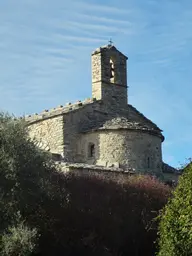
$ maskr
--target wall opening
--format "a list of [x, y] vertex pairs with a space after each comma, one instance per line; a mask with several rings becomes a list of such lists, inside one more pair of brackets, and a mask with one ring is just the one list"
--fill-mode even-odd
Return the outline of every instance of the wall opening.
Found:
[[61, 154], [56, 153], [51, 153], [52, 159], [52, 160], [57, 161], [61, 161], [62, 157], [61, 158]]
[[88, 157], [93, 158], [95, 155], [95, 145], [92, 143], [90, 143], [88, 147]]
[[112, 59], [110, 59], [110, 80], [113, 81], [114, 79], [114, 70], [115, 72], [114, 67], [114, 63]]
[[148, 156], [147, 161], [147, 167], [150, 168], [150, 158]]

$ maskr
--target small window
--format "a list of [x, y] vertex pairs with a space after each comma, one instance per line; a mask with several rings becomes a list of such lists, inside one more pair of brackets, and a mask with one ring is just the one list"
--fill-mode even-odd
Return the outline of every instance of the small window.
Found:
[[61, 155], [56, 153], [52, 153], [52, 159], [55, 161], [60, 161], [61, 159]]
[[114, 78], [114, 63], [110, 58], [110, 79]]
[[94, 157], [95, 155], [95, 145], [92, 143], [89, 144], [88, 153], [89, 158], [90, 157]]
[[147, 167], [150, 168], [150, 158], [148, 156], [147, 161]]

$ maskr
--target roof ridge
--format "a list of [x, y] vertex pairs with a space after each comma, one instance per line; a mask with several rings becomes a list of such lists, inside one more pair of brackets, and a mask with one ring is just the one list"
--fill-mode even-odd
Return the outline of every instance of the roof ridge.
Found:
[[136, 111], [136, 112], [146, 120], [151, 123], [155, 128], [156, 126], [156, 130], [157, 128], [160, 132], [164, 131], [160, 129], [153, 121], [148, 118], [133, 106], [134, 105], [129, 104], [127, 105]]
[[65, 104], [65, 106], [61, 105], [58, 105], [60, 106], [48, 110], [48, 109], [43, 110], [40, 114], [36, 113], [31, 115], [27, 115], [23, 117], [19, 117], [22, 119], [25, 119], [28, 123], [32, 123], [37, 121], [46, 119], [51, 117], [56, 116], [73, 111], [81, 108], [89, 104], [91, 104], [98, 101], [100, 101], [95, 98], [88, 98], [84, 100], [83, 101], [79, 100], [73, 103], [73, 104], [70, 102]]

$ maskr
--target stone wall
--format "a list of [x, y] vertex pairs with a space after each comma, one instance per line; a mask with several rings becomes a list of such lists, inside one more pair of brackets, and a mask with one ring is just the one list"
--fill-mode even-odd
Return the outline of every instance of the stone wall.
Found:
[[63, 173], [66, 174], [70, 172], [75, 173], [81, 175], [101, 175], [107, 177], [112, 177], [114, 176], [116, 180], [120, 179], [127, 176], [128, 175], [134, 175], [136, 174], [133, 170], [129, 169], [125, 170], [120, 168], [112, 167], [107, 167], [97, 166], [93, 165], [76, 163], [77, 164], [69, 163], [58, 162], [56, 166], [58, 171]]
[[25, 119], [28, 124], [29, 134], [32, 139], [35, 139], [39, 147], [44, 149], [49, 150], [54, 153], [62, 154], [65, 158], [66, 161], [70, 161], [72, 162], [76, 160], [76, 149], [77, 135], [83, 122], [88, 122], [93, 119], [93, 112], [95, 116], [101, 115], [95, 111], [100, 109], [100, 101], [95, 102], [95, 99], [87, 99], [84, 101], [79, 101], [73, 104], [68, 103], [64, 106], [60, 105], [59, 107], [44, 111], [38, 114], [30, 115], [25, 117]]
[[64, 132], [64, 128], [63, 115], [56, 117], [43, 120], [35, 122], [28, 127], [29, 131], [29, 134], [32, 140], [35, 140], [35, 143], [41, 148], [45, 150], [51, 151], [52, 153], [63, 154], [64, 148], [63, 149], [64, 143], [64, 135], [63, 137]]
[[[116, 108], [110, 108], [109, 102], [97, 101], [92, 101], [90, 102], [67, 106], [68, 110], [67, 112], [64, 108], [55, 109], [57, 115], [53, 116], [54, 112], [47, 112], [42, 115], [33, 117], [33, 116], [28, 119], [31, 123], [29, 127], [30, 132], [30, 136], [38, 141], [40, 147], [49, 150], [53, 153], [61, 154], [66, 162], [94, 164], [102, 166], [108, 166], [112, 165], [116, 166], [129, 167], [133, 168], [139, 171], [161, 171], [161, 167], [160, 163], [162, 162], [161, 147], [162, 138], [155, 125], [149, 120], [147, 121], [145, 117], [132, 107], [129, 104], [126, 109]], [[108, 127], [100, 128], [107, 120], [111, 120], [114, 115], [123, 116], [128, 119], [137, 121], [146, 124], [150, 127], [148, 131], [155, 129], [157, 133], [157, 136], [147, 133], [147, 130], [133, 130], [118, 129], [110, 130], [110, 126]], [[94, 157], [90, 156], [89, 150], [90, 144], [94, 144]], [[124, 127], [120, 125], [120, 128]]]
[[[113, 165], [118, 167], [119, 166], [123, 168], [125, 167], [129, 167], [138, 171], [161, 172], [162, 161], [161, 140], [158, 136], [151, 135], [146, 132], [130, 130], [101, 130], [99, 131], [91, 132], [81, 136], [81, 137], [78, 143], [78, 150], [79, 158], [81, 155], [81, 161], [87, 163], [91, 164], [95, 164], [103, 166], [109, 166]], [[95, 147], [94, 157], [90, 157], [89, 152], [89, 145], [94, 143]]]
[[[114, 114], [115, 116], [117, 111], [118, 113], [119, 109], [111, 109], [109, 104], [102, 101], [96, 101], [91, 104], [89, 104], [78, 110], [78, 109], [71, 112], [65, 114], [64, 119], [64, 150], [65, 160], [69, 162], [85, 162], [84, 156], [82, 157], [81, 147], [80, 142], [82, 137], [86, 136], [85, 132], [97, 129], [101, 124], [106, 122], [106, 120], [110, 120]], [[88, 163], [94, 164], [92, 160], [88, 161]], [[127, 113], [128, 115], [128, 110]]]
[[100, 102], [94, 102], [96, 103], [92, 104], [86, 106], [79, 111], [74, 111], [65, 115], [64, 120], [65, 124], [64, 125], [64, 150], [65, 160], [69, 162], [82, 162], [82, 158], [78, 148], [78, 142], [81, 136], [81, 132], [83, 127], [85, 128], [83, 129], [91, 129], [91, 126], [98, 122], [104, 118], [105, 118], [105, 115], [101, 110]]
[[[161, 136], [156, 136], [148, 134], [146, 131], [138, 130], [112, 130], [104, 127], [104, 130], [95, 130], [100, 129], [99, 125], [105, 124], [106, 120], [111, 120], [112, 116], [117, 114], [126, 116], [131, 119], [136, 120], [142, 123], [147, 123], [144, 117], [131, 107], [123, 110], [122, 114], [119, 108], [111, 110], [108, 102], [98, 101], [93, 101], [89, 104], [87, 103], [76, 106], [70, 105], [70, 108], [74, 110], [66, 112], [60, 107], [55, 117], [50, 115], [52, 113], [45, 113], [44, 119], [42, 121], [39, 116], [33, 117], [31, 117], [32, 122], [29, 128], [31, 137], [36, 139], [40, 144], [40, 148], [45, 148], [54, 153], [62, 154], [65, 161], [91, 164], [95, 164], [103, 166], [108, 166], [113, 165], [117, 167], [120, 166], [128, 166], [137, 170], [144, 170], [149, 169], [147, 166], [149, 161], [150, 167], [153, 171], [157, 171], [161, 169], [159, 166], [162, 160], [161, 151]], [[94, 144], [94, 158], [89, 155], [89, 148], [91, 144]], [[152, 127], [149, 119], [149, 127]]]

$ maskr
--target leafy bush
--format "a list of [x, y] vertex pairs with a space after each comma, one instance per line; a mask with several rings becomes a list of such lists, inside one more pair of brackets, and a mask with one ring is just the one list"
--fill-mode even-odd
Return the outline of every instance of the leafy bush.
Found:
[[16, 226], [17, 227], [13, 226], [8, 228], [7, 232], [6, 232], [1, 236], [0, 247], [0, 252], [2, 256], [26, 256], [30, 255], [35, 251], [37, 244], [38, 234], [36, 229], [35, 228], [31, 229], [24, 225], [24, 223], [23, 222]]
[[66, 174], [62, 183], [66, 190], [65, 195], [68, 199], [68, 203], [65, 210], [61, 216], [64, 216], [57, 228], [57, 234], [62, 232], [63, 241], [66, 241], [63, 245], [69, 251], [69, 255], [81, 252], [85, 255], [96, 255], [109, 252], [114, 255], [136, 255], [150, 255], [155, 252], [155, 246], [154, 242], [157, 234], [157, 224], [152, 221], [158, 214], [158, 212], [165, 204], [170, 193], [170, 188], [159, 182], [156, 179], [149, 176], [131, 176], [120, 174], [107, 174], [103, 173], [99, 174], [90, 172], [83, 174], [79, 171], [71, 174]]
[[182, 176], [180, 177], [178, 185], [175, 190], [172, 197], [167, 205], [163, 211], [161, 215], [161, 220], [159, 228], [159, 233], [160, 237], [159, 242], [159, 251], [158, 256], [192, 256], [192, 165], [189, 165]]

